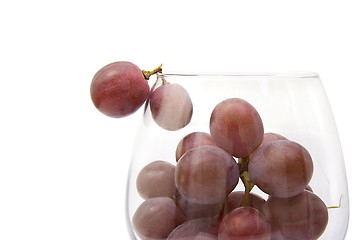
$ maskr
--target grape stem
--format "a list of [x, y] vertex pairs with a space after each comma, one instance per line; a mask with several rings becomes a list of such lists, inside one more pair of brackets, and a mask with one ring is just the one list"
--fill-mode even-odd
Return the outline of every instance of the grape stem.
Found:
[[250, 157], [245, 157], [243, 158], [239, 158], [238, 161], [239, 168], [240, 174], [240, 176], [243, 172], [248, 171], [248, 166], [250, 159]]
[[148, 71], [142, 70], [142, 72], [146, 80], [149, 80], [150, 76], [157, 73], [162, 73], [162, 63], [160, 66], [151, 71]]
[[241, 206], [247, 206], [250, 192], [254, 186], [254, 185], [251, 181], [250, 176], [248, 172], [248, 166], [250, 159], [250, 157], [243, 157], [245, 158], [240, 158], [238, 159], [238, 163], [240, 174], [240, 178], [242, 181], [245, 187], [245, 193]]
[[251, 182], [249, 173], [247, 172], [249, 171], [246, 171], [242, 173], [240, 177], [244, 184], [245, 188], [245, 194], [241, 205], [242, 207], [247, 206], [248, 202], [248, 200], [250, 192], [254, 186], [255, 185]]

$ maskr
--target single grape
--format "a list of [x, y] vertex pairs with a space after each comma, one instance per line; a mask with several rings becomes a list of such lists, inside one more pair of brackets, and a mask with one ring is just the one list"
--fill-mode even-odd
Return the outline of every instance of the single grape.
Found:
[[155, 89], [150, 95], [150, 108], [154, 121], [161, 127], [167, 130], [173, 131], [178, 130], [188, 125], [192, 117], [193, 109], [192, 102], [188, 93], [185, 88], [178, 84], [172, 84], [166, 83]]
[[145, 199], [156, 197], [165, 197], [174, 198], [176, 191], [175, 182], [174, 178], [175, 166], [165, 161], [158, 160], [150, 163], [143, 168], [139, 173], [137, 177], [136, 183], [139, 194]]
[[145, 200], [138, 208], [135, 213], [132, 219], [133, 225], [135, 231], [142, 240], [153, 240], [166, 239], [173, 230], [179, 225], [185, 222], [185, 218], [181, 212], [176, 206], [174, 201], [167, 197], [157, 197]]
[[227, 151], [229, 154], [239, 158], [247, 157], [259, 147], [263, 139], [264, 131], [262, 120], [254, 107], [244, 100], [237, 98], [230, 98], [219, 103], [213, 110], [210, 120], [210, 132], [212, 137], [217, 145]]
[[180, 194], [188, 200], [204, 204], [212, 204], [222, 202], [225, 198], [236, 186], [239, 180], [239, 171], [238, 166], [233, 157], [219, 147], [213, 146], [202, 146], [186, 152], [177, 164], [175, 168], [175, 184]]
[[[225, 203], [224, 210], [224, 216], [233, 210], [242, 206], [243, 199], [245, 195], [245, 191], [234, 191], [229, 194], [229, 195]], [[248, 207], [252, 207], [258, 210], [263, 213], [263, 209], [266, 201], [260, 196], [257, 195], [253, 193], [249, 193], [246, 206]]]
[[255, 153], [251, 159], [248, 166], [248, 173], [249, 171], [251, 181], [267, 194], [279, 197], [285, 197], [283, 198], [294, 196], [302, 192], [306, 187], [310, 181], [313, 173], [313, 163], [310, 154], [304, 147], [297, 143], [289, 140], [279, 140], [277, 141], [270, 142], [260, 147]]
[[264, 207], [265, 215], [271, 226], [273, 234], [275, 239], [294, 240], [314, 240], [319, 238], [326, 228], [328, 221], [328, 211], [326, 206], [322, 200], [318, 196], [311, 192], [307, 191], [303, 191], [302, 193], [290, 198], [279, 198], [272, 196], [269, 198]]
[[96, 108], [105, 115], [118, 118], [127, 116], [133, 113], [141, 107], [141, 106], [149, 96], [149, 85], [142, 72], [136, 65], [130, 62], [122, 61], [118, 61], [107, 65], [100, 69], [94, 76], [91, 83], [90, 90], [91, 98]]
[[208, 218], [218, 218], [222, 212], [224, 208], [225, 199], [224, 198], [219, 201], [220, 202], [210, 203], [205, 203], [190, 199], [187, 198], [178, 193], [177, 198], [177, 204], [179, 208], [187, 219]]
[[216, 145], [212, 138], [210, 134], [203, 132], [192, 132], [184, 137], [178, 144], [176, 150], [176, 161], [178, 161], [185, 152], [195, 148], [201, 146], [207, 145], [216, 146]]
[[219, 240], [271, 240], [271, 230], [270, 226], [267, 222], [264, 215], [256, 209], [251, 207], [241, 207], [235, 209], [225, 216], [220, 225], [218, 237]]
[[[199, 239], [197, 240], [204, 239], [204, 240], [207, 238], [199, 238], [202, 237], [208, 237], [215, 236], [207, 231], [209, 230], [209, 229], [214, 221], [213, 219], [209, 218], [200, 218], [198, 219], [190, 220], [180, 225], [172, 231], [167, 240], [192, 240]], [[201, 235], [205, 235], [206, 236], [201, 236]]]

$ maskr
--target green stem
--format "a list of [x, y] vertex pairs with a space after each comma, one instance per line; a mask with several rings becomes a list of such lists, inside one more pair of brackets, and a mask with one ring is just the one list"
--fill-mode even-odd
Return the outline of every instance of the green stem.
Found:
[[255, 185], [251, 182], [249, 173], [247, 172], [249, 171], [244, 171], [240, 176], [240, 177], [244, 184], [245, 188], [245, 193], [241, 206], [243, 207], [248, 205], [248, 200], [250, 192], [254, 186]]
[[243, 172], [248, 171], [248, 166], [250, 159], [249, 155], [248, 157], [240, 158], [239, 157], [238, 162], [240, 174], [240, 176]]
[[160, 66], [151, 71], [148, 71], [142, 70], [142, 72], [146, 80], [149, 80], [150, 76], [157, 73], [162, 73], [162, 63]]
[[248, 165], [250, 161], [250, 157], [248, 155], [247, 157], [241, 158], [238, 159], [238, 163], [240, 175], [240, 179], [241, 179], [244, 185], [245, 189], [245, 193], [241, 206], [247, 206], [250, 192], [254, 186], [254, 185], [251, 181], [250, 176], [248, 172]]

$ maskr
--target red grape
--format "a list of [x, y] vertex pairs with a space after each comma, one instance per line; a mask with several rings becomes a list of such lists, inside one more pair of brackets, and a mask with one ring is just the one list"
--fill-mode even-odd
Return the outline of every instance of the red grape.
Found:
[[212, 137], [217, 145], [227, 151], [229, 154], [240, 158], [248, 156], [258, 148], [263, 140], [264, 130], [262, 121], [256, 109], [250, 103], [238, 98], [230, 98], [219, 103], [214, 109], [211, 115], [210, 124], [210, 132]]
[[188, 93], [181, 85], [177, 84], [172, 84], [166, 83], [155, 89], [150, 95], [150, 107], [153, 118], [156, 123], [161, 127], [167, 130], [172, 130], [170, 131], [178, 130], [186, 126], [190, 121], [192, 117], [193, 107], [192, 102]]
[[271, 196], [265, 205], [264, 209], [267, 220], [270, 222], [273, 234], [277, 239], [292, 240], [314, 240], [319, 238], [326, 228], [328, 221], [328, 211], [326, 206], [322, 200], [318, 196], [311, 192], [307, 191], [303, 191], [302, 193], [290, 198], [279, 198]]
[[220, 202], [235, 188], [239, 180], [239, 171], [238, 166], [233, 157], [219, 147], [213, 146], [202, 146], [186, 152], [177, 164], [175, 168], [175, 184], [180, 194], [187, 199], [196, 202], [204, 204], [212, 204]]
[[119, 61], [107, 65], [100, 69], [95, 75], [92, 80], [90, 88], [91, 97], [94, 104], [97, 109], [104, 114], [111, 117], [124, 117], [133, 113], [138, 110], [148, 97], [149, 93], [149, 85], [142, 72], [135, 64], [124, 61]]
[[138, 208], [135, 213], [132, 220], [135, 232], [137, 233], [142, 240], [152, 240], [167, 239], [168, 235], [179, 225], [185, 222], [185, 218], [178, 208], [176, 206], [173, 200], [169, 198], [165, 197], [158, 197], [145, 200]]
[[184, 137], [178, 144], [176, 150], [176, 161], [178, 161], [183, 154], [187, 151], [197, 147], [207, 145], [216, 146], [216, 145], [212, 138], [210, 134], [203, 132], [192, 132]]
[[152, 162], [147, 165], [139, 172], [136, 183], [139, 194], [145, 199], [155, 197], [165, 197], [174, 198], [176, 191], [175, 183], [174, 178], [175, 166], [165, 161], [159, 161], [161, 160]]
[[220, 225], [219, 232], [218, 236], [219, 240], [271, 240], [271, 230], [270, 226], [267, 222], [263, 214], [256, 209], [251, 207], [240, 207], [242, 208], [237, 208], [232, 211], [227, 215], [224, 218]]
[[297, 195], [303, 191], [310, 181], [313, 173], [313, 165], [311, 157], [308, 151], [304, 147], [297, 143], [289, 140], [279, 140], [277, 141], [270, 142], [260, 147], [255, 153], [251, 159], [248, 166], [248, 173], [249, 171], [251, 181], [267, 194], [276, 196], [277, 197], [289, 197]]

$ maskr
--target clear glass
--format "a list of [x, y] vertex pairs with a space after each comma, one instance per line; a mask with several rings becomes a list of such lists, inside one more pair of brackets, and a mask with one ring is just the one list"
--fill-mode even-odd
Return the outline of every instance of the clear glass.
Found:
[[[152, 90], [162, 85], [163, 79], [172, 84], [176, 83], [184, 87], [188, 92], [193, 104], [193, 113], [190, 123], [180, 130], [174, 131], [166, 130], [158, 126], [154, 120], [148, 102], [145, 106], [144, 113], [137, 130], [128, 177], [126, 209], [129, 233], [132, 239], [141, 239], [134, 230], [132, 219], [137, 209], [145, 200], [138, 194], [136, 181], [139, 173], [144, 166], [156, 160], [166, 161], [175, 166], [177, 163], [175, 159], [175, 151], [180, 140], [189, 133], [202, 131], [210, 134], [209, 128], [210, 116], [215, 106], [222, 101], [229, 98], [242, 98], [255, 107], [261, 117], [265, 132], [274, 132], [300, 144], [307, 149], [313, 160], [313, 174], [309, 184], [314, 192], [327, 206], [328, 214], [328, 221], [326, 229], [318, 239], [325, 240], [337, 240], [344, 239], [347, 230], [349, 215], [349, 209], [347, 181], [342, 151], [337, 129], [327, 97], [318, 74], [309, 72], [291, 73], [253, 73], [219, 74], [158, 74]], [[267, 200], [269, 196], [256, 186], [250, 191]], [[244, 186], [240, 180], [234, 191], [244, 191]]]

